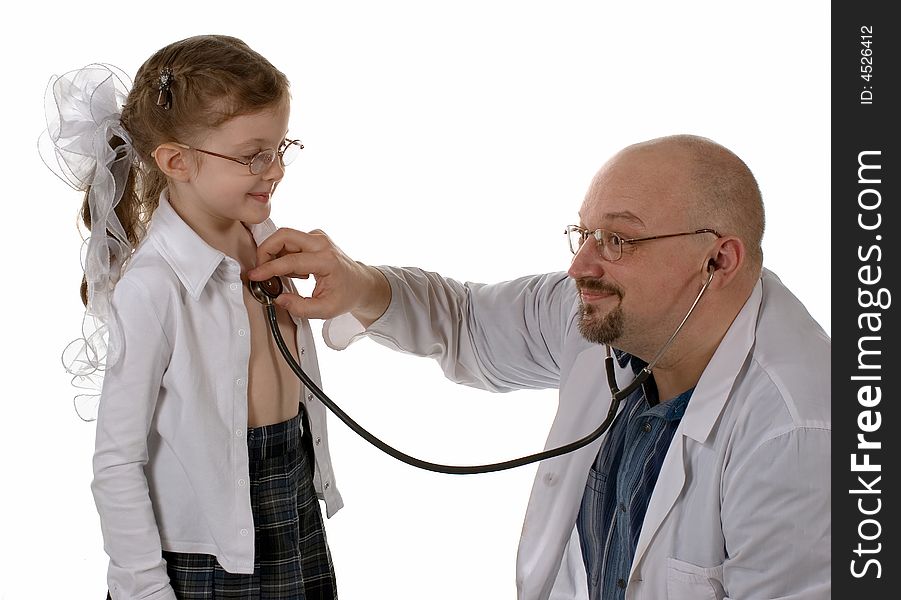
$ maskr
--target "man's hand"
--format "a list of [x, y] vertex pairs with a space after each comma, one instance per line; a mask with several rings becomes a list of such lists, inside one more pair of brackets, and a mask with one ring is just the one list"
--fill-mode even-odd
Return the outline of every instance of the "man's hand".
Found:
[[307, 298], [292, 293], [283, 293], [274, 302], [297, 317], [326, 319], [350, 312], [366, 327], [380, 317], [387, 308], [391, 297], [390, 287], [384, 276], [375, 268], [352, 260], [339, 249], [322, 230], [316, 230], [306, 233], [282, 227], [259, 245], [257, 251], [257, 267], [247, 274], [251, 280], [262, 281], [276, 275], [306, 279], [312, 274], [316, 283], [311, 297]]

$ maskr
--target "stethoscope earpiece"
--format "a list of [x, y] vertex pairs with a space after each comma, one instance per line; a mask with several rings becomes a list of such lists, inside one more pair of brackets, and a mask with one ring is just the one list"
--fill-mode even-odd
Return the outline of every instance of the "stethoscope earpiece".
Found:
[[271, 305], [275, 299], [282, 293], [284, 288], [280, 277], [276, 276], [264, 281], [249, 281], [248, 286], [253, 296], [263, 305]]

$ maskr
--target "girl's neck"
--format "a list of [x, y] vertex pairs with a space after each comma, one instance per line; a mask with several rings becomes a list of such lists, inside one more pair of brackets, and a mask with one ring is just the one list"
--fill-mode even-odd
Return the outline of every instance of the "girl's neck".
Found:
[[227, 235], [223, 235], [219, 240], [211, 240], [204, 238], [207, 243], [234, 259], [241, 265], [242, 280], [245, 273], [256, 266], [256, 243], [250, 230], [242, 223], [238, 222], [234, 230]]
[[226, 221], [209, 218], [203, 218], [208, 215], [194, 215], [191, 210], [187, 210], [176, 200], [170, 199], [170, 203], [173, 209], [191, 229], [195, 231], [207, 244], [239, 262], [242, 273], [256, 267], [256, 244], [251, 232], [245, 224], [239, 221]]

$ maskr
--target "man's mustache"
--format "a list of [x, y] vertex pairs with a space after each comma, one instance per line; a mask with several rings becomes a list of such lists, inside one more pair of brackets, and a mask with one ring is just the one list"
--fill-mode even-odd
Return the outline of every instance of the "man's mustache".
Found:
[[623, 293], [621, 289], [600, 279], [594, 278], [579, 278], [575, 280], [576, 286], [579, 291], [586, 291], [613, 294], [622, 299]]

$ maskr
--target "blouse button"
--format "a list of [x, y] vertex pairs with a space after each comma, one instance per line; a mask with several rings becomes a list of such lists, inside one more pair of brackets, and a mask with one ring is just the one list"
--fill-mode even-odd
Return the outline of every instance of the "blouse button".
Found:
[[642, 428], [644, 432], [650, 432], [652, 429], [652, 427], [650, 423], [649, 422], [645, 422]]

